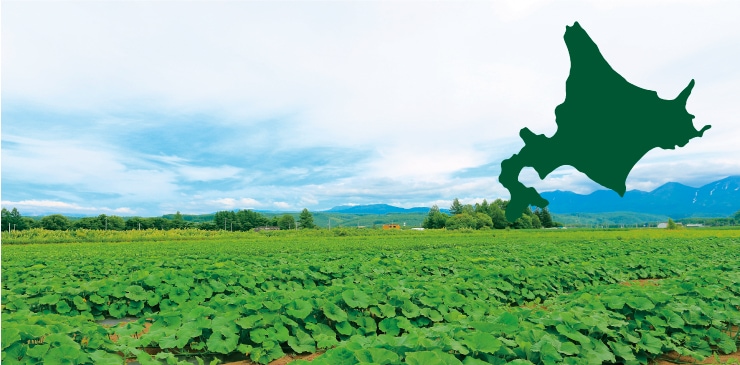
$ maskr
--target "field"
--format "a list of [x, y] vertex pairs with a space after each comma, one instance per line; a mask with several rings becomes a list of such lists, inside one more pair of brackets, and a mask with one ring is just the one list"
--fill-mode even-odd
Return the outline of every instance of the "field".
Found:
[[[738, 352], [740, 317], [740, 230], [558, 230], [449, 232], [339, 229], [332, 230], [229, 233], [193, 231], [63, 232], [30, 231], [2, 233], [2, 364], [121, 364], [134, 360], [142, 364], [166, 364], [243, 361], [265, 364], [288, 355], [321, 353], [311, 361], [297, 360], [291, 364], [468, 364], [644, 364], [680, 356], [699, 359]], [[126, 319], [120, 325], [105, 325], [117, 317]]]

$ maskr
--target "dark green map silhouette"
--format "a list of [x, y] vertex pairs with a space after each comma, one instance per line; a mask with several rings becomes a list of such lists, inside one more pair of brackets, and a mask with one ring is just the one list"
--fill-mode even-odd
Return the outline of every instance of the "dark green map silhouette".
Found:
[[524, 186], [517, 178], [524, 167], [533, 167], [542, 180], [559, 166], [569, 165], [588, 176], [591, 180], [623, 196], [626, 190], [626, 180], [630, 171], [641, 158], [653, 148], [671, 149], [684, 146], [690, 139], [701, 136], [711, 126], [707, 125], [697, 132], [693, 125], [693, 116], [686, 111], [686, 101], [694, 85], [694, 80], [673, 100], [660, 99], [656, 92], [633, 85], [616, 72], [606, 61], [595, 43], [576, 21], [572, 27], [567, 26], [564, 38], [570, 56], [571, 68], [566, 84], [566, 99], [555, 109], [557, 132], [551, 137], [535, 134], [526, 127], [519, 132], [526, 146], [510, 158], [502, 161], [499, 181], [512, 194], [506, 210], [506, 219], [511, 222], [519, 218], [527, 207], [532, 205], [543, 208], [549, 204], [534, 188]]

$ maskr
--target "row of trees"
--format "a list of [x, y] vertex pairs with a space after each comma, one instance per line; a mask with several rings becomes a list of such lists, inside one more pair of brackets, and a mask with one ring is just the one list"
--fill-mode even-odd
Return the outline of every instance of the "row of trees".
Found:
[[543, 211], [538, 208], [533, 212], [528, 206], [524, 211], [522, 216], [513, 223], [508, 222], [505, 217], [505, 211], [508, 204], [508, 200], [497, 199], [490, 204], [484, 199], [482, 203], [468, 204], [463, 205], [456, 197], [449, 209], [450, 215], [443, 213], [436, 204], [431, 208], [423, 223], [423, 228], [434, 229], [446, 228], [451, 229], [459, 229], [464, 228], [475, 229], [492, 228], [499, 229], [512, 228], [517, 229], [540, 228], [549, 228], [562, 225], [554, 221], [546, 207]]
[[250, 210], [241, 210], [236, 212], [230, 211], [220, 211], [215, 214], [213, 224], [217, 229], [221, 229], [235, 231], [246, 231], [261, 227], [278, 227], [282, 230], [295, 229], [308, 229], [317, 228], [313, 220], [313, 216], [305, 207], [300, 214], [297, 223], [293, 215], [285, 214], [280, 217], [276, 216], [269, 218], [257, 212]]
[[133, 217], [126, 219], [119, 216], [111, 216], [103, 214], [96, 217], [86, 217], [74, 220], [59, 214], [45, 216], [38, 220], [27, 217], [22, 217], [16, 208], [9, 210], [2, 208], [2, 230], [23, 230], [35, 228], [41, 228], [49, 230], [74, 230], [79, 229], [102, 230], [116, 230], [159, 229], [164, 230], [194, 228], [206, 230], [216, 230], [221, 229], [237, 231], [247, 231], [258, 227], [275, 226], [281, 229], [314, 228], [313, 216], [306, 208], [301, 212], [297, 223], [293, 215], [287, 214], [281, 216], [268, 217], [250, 210], [230, 211], [223, 211], [217, 212], [212, 222], [197, 223], [185, 221], [182, 214], [178, 212], [170, 219], [159, 217], [144, 218], [140, 217]]

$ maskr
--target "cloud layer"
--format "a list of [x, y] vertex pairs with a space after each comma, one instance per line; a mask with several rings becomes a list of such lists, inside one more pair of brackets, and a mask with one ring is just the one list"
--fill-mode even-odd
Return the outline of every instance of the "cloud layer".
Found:
[[[244, 208], [275, 210], [326, 209], [339, 204], [389, 203], [404, 206], [448, 205], [455, 196], [467, 202], [509, 196], [497, 181], [499, 162], [522, 148], [517, 132], [525, 125], [536, 133], [554, 134], [554, 107], [563, 101], [570, 60], [562, 38], [566, 25], [580, 21], [613, 67], [630, 81], [672, 99], [692, 77], [698, 82], [686, 108], [697, 116], [696, 125], [713, 124], [704, 137], [674, 151], [651, 151], [631, 173], [627, 187], [649, 190], [671, 180], [698, 186], [724, 176], [740, 174], [740, 128], [737, 123], [740, 77], [740, 32], [734, 15], [740, 13], [740, 4], [729, 2], [623, 2], [619, 3], [477, 2], [54, 2], [46, 3], [6, 1], [2, 13], [2, 206], [16, 206], [24, 213], [64, 212], [89, 214], [156, 215], [177, 211], [199, 213]], [[534, 172], [522, 172], [523, 182], [542, 190], [560, 189], [587, 192], [599, 187], [573, 168], [563, 167], [541, 182]]]

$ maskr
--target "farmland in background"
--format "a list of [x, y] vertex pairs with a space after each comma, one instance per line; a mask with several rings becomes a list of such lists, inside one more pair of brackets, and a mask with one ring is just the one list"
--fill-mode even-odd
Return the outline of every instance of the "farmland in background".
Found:
[[[2, 364], [123, 364], [126, 358], [145, 364], [168, 364], [245, 359], [264, 364], [289, 354], [325, 352], [310, 364], [592, 364], [611, 363], [644, 364], [656, 358], [684, 355], [698, 358], [737, 351], [740, 310], [740, 230], [604, 230], [388, 231], [343, 228], [327, 230], [240, 232], [181, 230], [159, 231], [30, 231], [2, 232]], [[110, 327], [101, 321], [126, 318], [125, 324]]]

